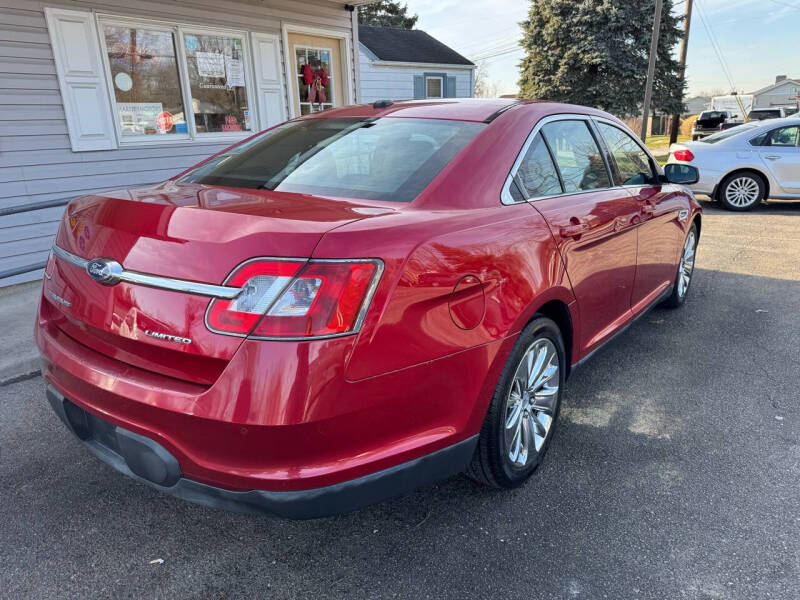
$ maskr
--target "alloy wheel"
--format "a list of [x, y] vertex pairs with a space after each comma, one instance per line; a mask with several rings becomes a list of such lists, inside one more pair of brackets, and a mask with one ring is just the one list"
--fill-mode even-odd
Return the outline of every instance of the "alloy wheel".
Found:
[[691, 279], [693, 271], [695, 256], [696, 237], [693, 229], [687, 237], [683, 250], [680, 262], [677, 282], [678, 288], [678, 294], [680, 298], [684, 297], [688, 289]]
[[508, 458], [514, 467], [523, 468], [530, 464], [544, 445], [553, 423], [560, 384], [560, 362], [558, 353], [553, 342], [546, 338], [540, 338], [533, 343], [524, 354], [516, 370], [506, 401], [504, 432]]
[[743, 176], [735, 178], [729, 183], [725, 190], [725, 198], [727, 202], [733, 206], [740, 208], [744, 208], [753, 204], [758, 200], [760, 192], [758, 182], [752, 178], [747, 176]]

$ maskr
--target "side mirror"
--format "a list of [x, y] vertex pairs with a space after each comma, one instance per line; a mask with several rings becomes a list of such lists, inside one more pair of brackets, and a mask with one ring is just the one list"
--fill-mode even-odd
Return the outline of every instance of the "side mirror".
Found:
[[675, 184], [690, 185], [698, 182], [699, 178], [699, 170], [694, 166], [682, 164], [667, 164], [664, 168], [664, 172], [667, 182]]

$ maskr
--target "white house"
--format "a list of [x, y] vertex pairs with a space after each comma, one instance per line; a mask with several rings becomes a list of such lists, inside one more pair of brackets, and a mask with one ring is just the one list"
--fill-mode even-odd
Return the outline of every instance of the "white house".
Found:
[[784, 106], [797, 106], [800, 99], [800, 80], [788, 78], [780, 74], [776, 79], [775, 83], [750, 93], [754, 96], [753, 108], [766, 108]]
[[[82, 194], [164, 180], [236, 141], [292, 117], [325, 108], [360, 101], [359, 65], [355, 52], [359, 46], [356, 6], [369, 0], [165, 0], [1, 0], [0, 5], [0, 286], [39, 278], [66, 201]], [[324, 94], [311, 99], [304, 75], [305, 64], [324, 68], [328, 76]]]
[[362, 101], [369, 102], [385, 100], [461, 97], [472, 97], [474, 93], [474, 74], [476, 66], [470, 61], [423, 31], [359, 25], [359, 59]]

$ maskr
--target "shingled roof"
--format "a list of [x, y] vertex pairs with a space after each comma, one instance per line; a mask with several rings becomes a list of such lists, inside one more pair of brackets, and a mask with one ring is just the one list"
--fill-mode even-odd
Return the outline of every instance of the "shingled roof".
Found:
[[383, 61], [462, 65], [474, 65], [474, 63], [421, 30], [380, 27], [359, 25], [359, 41], [375, 55], [377, 59]]

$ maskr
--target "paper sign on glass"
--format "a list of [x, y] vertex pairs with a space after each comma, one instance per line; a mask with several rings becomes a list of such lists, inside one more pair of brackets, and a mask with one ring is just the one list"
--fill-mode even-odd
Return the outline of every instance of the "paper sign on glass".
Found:
[[228, 87], [241, 87], [245, 86], [243, 64], [241, 60], [228, 57], [225, 57], [226, 83]]
[[221, 53], [205, 52], [195, 52], [197, 63], [198, 75], [202, 77], [225, 77], [225, 64], [224, 57]]

